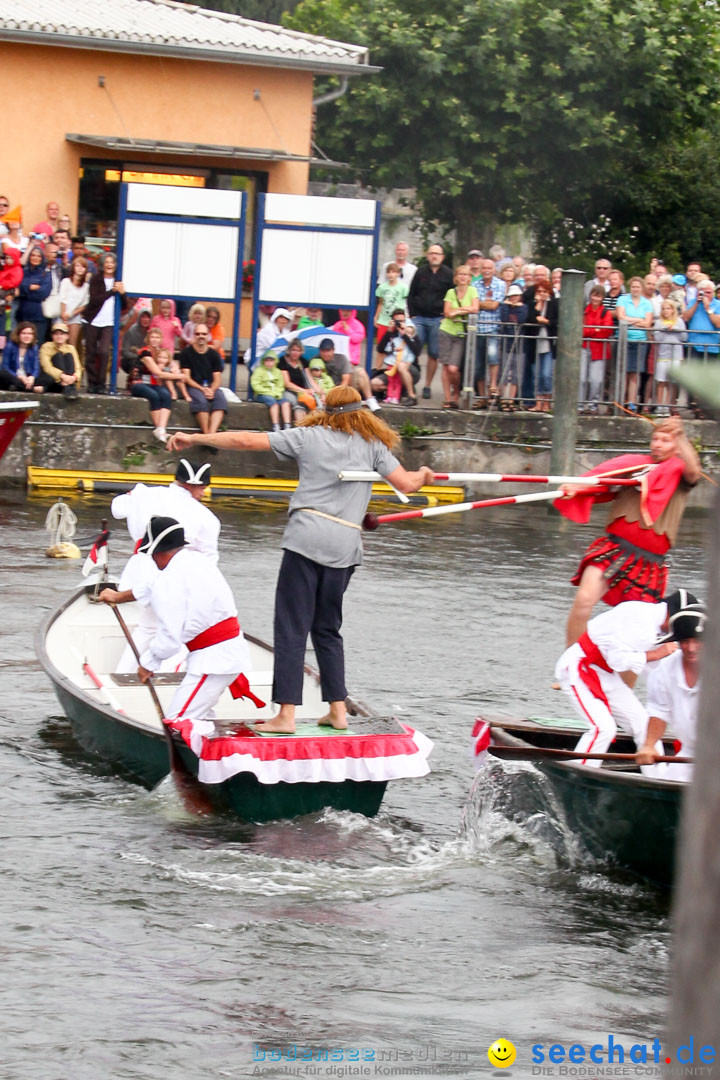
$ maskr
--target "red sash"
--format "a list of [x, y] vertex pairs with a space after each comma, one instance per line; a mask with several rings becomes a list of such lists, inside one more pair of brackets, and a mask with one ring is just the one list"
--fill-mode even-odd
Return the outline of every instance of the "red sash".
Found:
[[585, 654], [578, 664], [579, 676], [592, 695], [602, 702], [610, 709], [609, 703], [604, 692], [595, 668], [600, 668], [605, 671], [612, 672], [597, 646], [592, 642], [586, 631], [579, 640], [578, 643]]
[[[186, 646], [191, 653], [235, 638], [240, 635], [240, 627], [237, 617], [232, 616], [208, 628], [186, 643]], [[247, 677], [241, 672], [229, 687], [233, 699], [245, 697], [252, 701], [257, 708], [262, 708], [267, 704], [251, 692]]]
[[185, 644], [191, 653], [238, 637], [240, 633], [240, 627], [237, 617], [229, 617], [203, 631]]

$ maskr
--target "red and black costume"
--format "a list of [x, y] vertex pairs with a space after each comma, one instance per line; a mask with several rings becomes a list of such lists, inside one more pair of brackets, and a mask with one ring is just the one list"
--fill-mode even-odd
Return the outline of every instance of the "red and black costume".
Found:
[[589, 545], [572, 580], [573, 586], [579, 584], [586, 566], [595, 565], [601, 568], [609, 589], [602, 598], [610, 606], [633, 600], [655, 603], [664, 597], [668, 576], [665, 556], [675, 542], [688, 494], [693, 485], [684, 479], [685, 463], [677, 456], [656, 464], [650, 455], [626, 454], [608, 461], [581, 475], [592, 476], [608, 474], [629, 477], [633, 471], [652, 465], [651, 471], [639, 477], [638, 486], [611, 490], [612, 476], [608, 476], [608, 487], [555, 500], [554, 505], [563, 516], [578, 523], [588, 523], [593, 504], [612, 501], [613, 507], [604, 534]]

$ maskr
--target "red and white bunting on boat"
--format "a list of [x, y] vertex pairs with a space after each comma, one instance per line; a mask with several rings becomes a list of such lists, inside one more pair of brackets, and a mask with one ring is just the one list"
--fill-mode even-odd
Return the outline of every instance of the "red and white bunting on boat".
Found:
[[216, 729], [211, 721], [179, 719], [166, 722], [171, 729], [177, 731], [199, 759], [198, 778], [204, 784], [218, 784], [241, 772], [251, 772], [262, 784], [361, 781], [384, 781], [423, 776], [431, 771], [427, 760], [434, 745], [427, 737], [404, 724], [402, 733], [364, 735], [350, 734], [269, 737], [250, 732], [246, 735], [211, 737]]
[[471, 735], [471, 742], [470, 749], [475, 769], [478, 770], [484, 766], [488, 756], [488, 749], [491, 744], [491, 728], [489, 723], [478, 716], [474, 723]]
[[82, 568], [82, 574], [86, 577], [93, 573], [100, 572], [108, 563], [108, 548], [107, 544], [110, 534], [108, 530], [103, 530], [94, 542]]

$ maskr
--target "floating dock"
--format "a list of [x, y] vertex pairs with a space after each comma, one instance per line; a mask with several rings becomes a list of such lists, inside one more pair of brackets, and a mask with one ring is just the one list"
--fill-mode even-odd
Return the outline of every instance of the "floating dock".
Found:
[[[166, 486], [174, 480], [173, 473], [56, 469], [27, 466], [27, 488], [30, 493], [43, 494], [117, 494], [125, 492], [138, 483], [149, 485]], [[206, 490], [204, 500], [209, 501], [220, 498], [256, 499], [286, 501], [295, 491], [298, 481], [293, 478], [216, 476]], [[432, 485], [424, 487], [409, 497], [411, 506], [432, 506], [462, 502], [465, 498], [465, 487], [448, 485], [436, 486]], [[371, 502], [398, 504], [400, 501], [392, 488], [384, 483], [373, 483]]]

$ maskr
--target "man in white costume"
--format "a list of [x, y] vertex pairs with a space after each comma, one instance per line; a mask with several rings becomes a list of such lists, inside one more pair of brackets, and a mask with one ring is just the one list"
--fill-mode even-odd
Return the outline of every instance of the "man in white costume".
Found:
[[[138, 652], [142, 653], [157, 633], [157, 621], [150, 604], [150, 600], [152, 589], [159, 572], [151, 557], [146, 554], [137, 552], [127, 562], [118, 583], [118, 589], [104, 588], [99, 595], [100, 600], [107, 603], [121, 604], [137, 601], [137, 621], [131, 632], [133, 640]], [[131, 674], [137, 671], [136, 655], [128, 642], [115, 669], [118, 674]], [[188, 651], [182, 646], [177, 653], [164, 660], [158, 672], [174, 672], [181, 669]]]
[[[672, 615], [697, 599], [685, 590], [678, 590], [659, 603], [631, 601], [620, 604], [591, 619], [583, 636], [565, 651], [556, 665], [555, 676], [580, 716], [588, 722], [589, 727], [577, 743], [576, 752], [605, 753], [616, 735], [618, 726], [632, 735], [637, 747], [645, 743], [647, 716], [645, 708], [622, 678], [621, 673], [630, 671], [637, 675], [651, 662], [662, 659], [678, 649], [675, 642], [658, 643], [663, 633], [667, 631]], [[583, 759], [582, 764], [599, 766], [601, 761]], [[656, 752], [662, 754], [662, 742]]]
[[[180, 522], [184, 529], [188, 546], [217, 564], [220, 522], [216, 515], [200, 501], [211, 478], [211, 466], [208, 462], [195, 467], [184, 458], [177, 465], [175, 482], [166, 487], [152, 487], [139, 483], [130, 491], [114, 498], [111, 505], [113, 517], [126, 520], [129, 534], [138, 545], [145, 532], [152, 514], [164, 514]], [[133, 640], [141, 653], [155, 635], [157, 624], [150, 603], [151, 590], [158, 573], [156, 566], [148, 556], [136, 552], [126, 563], [116, 590], [105, 588], [99, 596], [104, 602], [120, 604], [134, 601], [138, 602], [138, 621], [133, 630]], [[137, 665], [134, 654], [128, 643], [116, 667], [117, 673], [134, 673]], [[182, 647], [177, 654], [166, 659], [159, 670], [165, 672], [179, 670], [187, 651]]]
[[157, 619], [157, 630], [153, 639], [141, 653], [137, 676], [144, 682], [162, 667], [163, 660], [175, 654], [183, 644], [189, 651], [186, 676], [174, 693], [167, 719], [213, 720], [215, 705], [225, 689], [230, 688], [233, 696], [250, 696], [245, 673], [250, 670], [249, 652], [237, 618], [237, 611], [230, 587], [217, 567], [208, 559], [186, 547], [183, 527], [173, 518], [156, 516], [150, 520], [139, 551], [151, 557], [159, 572], [151, 591], [151, 605]]
[[188, 548], [198, 552], [218, 563], [218, 541], [221, 525], [216, 515], [201, 502], [205, 491], [211, 480], [211, 463], [205, 463], [195, 467], [184, 458], [178, 462], [174, 482], [166, 487], [151, 487], [138, 483], [131, 491], [115, 497], [112, 501], [111, 511], [114, 518], [126, 519], [129, 534], [136, 543], [144, 536], [148, 522], [153, 515], [172, 517], [183, 525]]
[[683, 608], [670, 618], [671, 638], [679, 644], [679, 650], [652, 667], [648, 677], [648, 724], [645, 739], [636, 756], [638, 764], [651, 767], [642, 771], [666, 780], [691, 781], [693, 773], [693, 765], [672, 762], [655, 764], [657, 740], [661, 740], [669, 724], [675, 739], [675, 749], [678, 756], [695, 757], [697, 720], [701, 683], [701, 663], [704, 630], [707, 613], [704, 605], [697, 603]]

